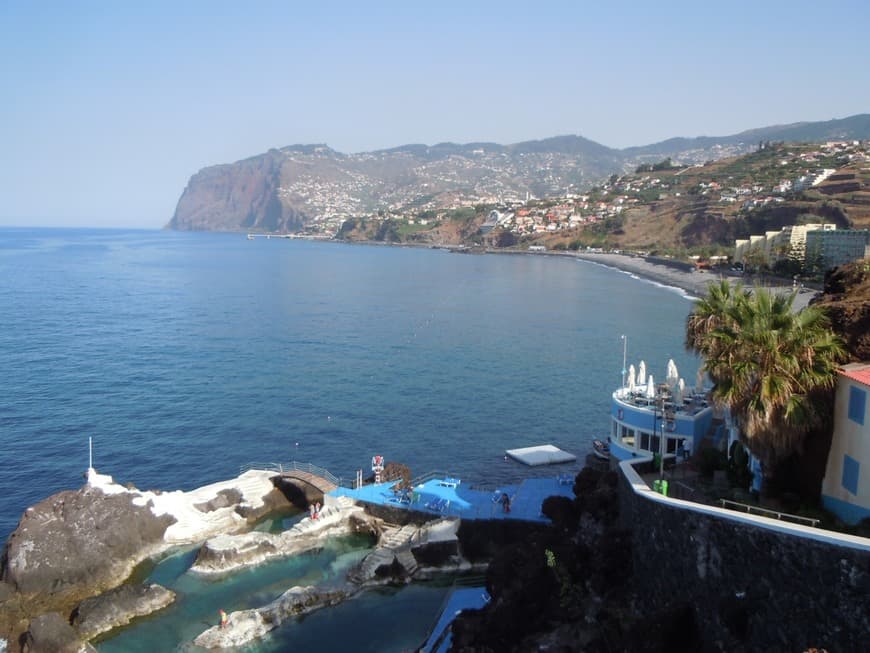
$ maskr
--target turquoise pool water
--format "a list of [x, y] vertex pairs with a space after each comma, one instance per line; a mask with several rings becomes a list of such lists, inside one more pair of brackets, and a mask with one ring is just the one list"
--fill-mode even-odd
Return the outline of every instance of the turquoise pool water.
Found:
[[[347, 571], [371, 550], [371, 541], [368, 537], [354, 536], [326, 540], [321, 550], [270, 563], [219, 578], [211, 578], [187, 572], [196, 555], [196, 550], [179, 551], [159, 562], [145, 580], [163, 585], [178, 593], [173, 605], [124, 629], [95, 645], [101, 653], [153, 653], [157, 651], [199, 652], [206, 650], [192, 645], [193, 639], [204, 630], [217, 623], [218, 610], [222, 608], [228, 612], [266, 605], [294, 585], [318, 585], [341, 584]], [[338, 606], [318, 611], [288, 622], [265, 638], [237, 650], [247, 653], [274, 653], [291, 650], [332, 651], [348, 650], [350, 641], [355, 651], [410, 651], [423, 641], [449, 588], [432, 584], [396, 588], [385, 588], [368, 591]]]

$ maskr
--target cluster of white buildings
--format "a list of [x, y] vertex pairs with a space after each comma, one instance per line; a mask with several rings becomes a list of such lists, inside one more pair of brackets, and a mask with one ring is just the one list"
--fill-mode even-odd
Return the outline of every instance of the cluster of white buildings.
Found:
[[798, 262], [807, 271], [823, 271], [856, 260], [870, 256], [870, 230], [837, 229], [835, 224], [825, 223], [810, 223], [812, 224], [786, 226], [777, 231], [768, 231], [761, 235], [754, 235], [747, 239], [738, 239], [735, 243], [734, 262], [752, 266], [766, 265], [772, 266], [781, 260], [787, 259]]
[[[560, 204], [546, 208], [531, 208], [523, 207], [503, 212], [496, 209], [490, 211], [486, 221], [482, 227], [484, 233], [497, 226], [519, 235], [532, 234], [552, 233], [564, 229], [573, 229], [585, 223], [598, 221], [603, 217], [598, 214], [581, 214], [583, 199], [579, 198], [573, 202], [566, 201]], [[605, 208], [604, 215], [608, 214]]]

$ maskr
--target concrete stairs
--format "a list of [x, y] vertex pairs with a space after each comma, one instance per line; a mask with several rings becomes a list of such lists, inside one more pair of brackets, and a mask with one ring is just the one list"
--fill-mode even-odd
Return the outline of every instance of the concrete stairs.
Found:
[[388, 526], [381, 534], [378, 547], [362, 561], [358, 567], [348, 575], [353, 582], [362, 583], [375, 578], [378, 569], [385, 566], [390, 566], [395, 562], [399, 563], [407, 576], [411, 576], [418, 570], [418, 564], [411, 551], [412, 539], [419, 533], [419, 528], [412, 524], [402, 526]]
[[419, 567], [410, 549], [403, 549], [396, 554], [396, 559], [405, 571], [408, 576], [413, 576]]
[[392, 565], [396, 557], [394, 552], [390, 549], [378, 548], [364, 558], [356, 569], [352, 570], [347, 577], [352, 581], [360, 584], [371, 579], [375, 578], [377, 569], [386, 566]]
[[419, 528], [412, 524], [399, 527], [390, 527], [384, 530], [379, 540], [379, 546], [395, 550], [402, 548], [409, 547], [413, 536], [417, 534]]

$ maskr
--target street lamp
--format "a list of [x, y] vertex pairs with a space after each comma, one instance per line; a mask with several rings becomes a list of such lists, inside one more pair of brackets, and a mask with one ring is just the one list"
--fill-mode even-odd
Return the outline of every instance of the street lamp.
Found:
[[625, 389], [625, 379], [627, 371], [626, 366], [627, 344], [627, 338], [624, 334], [620, 336], [623, 341], [623, 355], [622, 378], [622, 388]]
[[665, 410], [665, 397], [663, 392], [660, 397], [661, 415], [661, 435], [659, 444], [660, 468], [660, 481], [664, 476], [664, 454], [665, 448], [664, 444], [665, 438], [665, 423], [666, 419]]

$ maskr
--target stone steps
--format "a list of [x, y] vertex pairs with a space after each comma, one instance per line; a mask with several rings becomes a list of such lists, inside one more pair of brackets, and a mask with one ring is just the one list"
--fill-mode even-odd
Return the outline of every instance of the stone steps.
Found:
[[363, 559], [358, 568], [350, 574], [351, 580], [360, 583], [373, 579], [378, 568], [391, 565], [397, 560], [409, 577], [418, 570], [418, 564], [410, 550], [412, 539], [419, 531], [418, 527], [412, 524], [399, 527], [389, 526], [382, 532], [377, 549]]
[[396, 559], [404, 569], [408, 576], [412, 576], [418, 569], [418, 565], [416, 560], [410, 550], [406, 549], [396, 554]]
[[382, 533], [379, 541], [379, 545], [393, 550], [409, 546], [412, 538], [418, 532], [418, 528], [414, 525], [410, 524], [397, 528], [388, 528]]
[[349, 574], [349, 578], [355, 582], [362, 583], [375, 577], [377, 569], [383, 566], [388, 566], [392, 564], [396, 557], [394, 552], [390, 549], [378, 548], [363, 559], [358, 568]]

